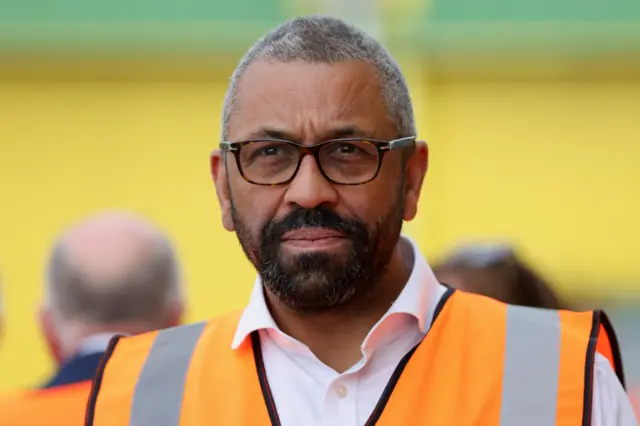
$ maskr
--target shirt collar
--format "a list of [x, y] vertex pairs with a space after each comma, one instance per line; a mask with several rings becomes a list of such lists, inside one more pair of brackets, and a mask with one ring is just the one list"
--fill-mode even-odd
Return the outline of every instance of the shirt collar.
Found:
[[258, 276], [255, 281], [248, 305], [243, 312], [238, 324], [234, 338], [231, 346], [233, 350], [237, 349], [250, 334], [258, 330], [266, 330], [270, 329], [279, 330], [278, 327], [270, 313], [266, 303], [264, 292], [260, 277]]
[[415, 318], [418, 322], [419, 327], [422, 332], [426, 333], [431, 323], [436, 306], [445, 289], [438, 281], [416, 243], [411, 239], [407, 237], [402, 238], [411, 245], [414, 257], [414, 262], [412, 270], [408, 280], [403, 290], [387, 312], [381, 319], [378, 324], [388, 317], [394, 314], [406, 314]]
[[[431, 322], [436, 305], [439, 300], [443, 288], [438, 282], [435, 276], [415, 242], [404, 235], [403, 240], [410, 244], [414, 255], [414, 262], [410, 276], [403, 290], [387, 312], [376, 325], [374, 329], [388, 317], [396, 314], [412, 316], [417, 320], [420, 330], [425, 334]], [[270, 313], [266, 303], [262, 284], [259, 275], [255, 281], [250, 299], [239, 321], [234, 338], [231, 345], [232, 349], [237, 349], [253, 331], [273, 329], [279, 331], [278, 327]]]
[[83, 340], [76, 355], [78, 356], [87, 355], [95, 353], [104, 352], [107, 350], [109, 343], [114, 336], [118, 335], [122, 335], [124, 333], [108, 332], [93, 335]]

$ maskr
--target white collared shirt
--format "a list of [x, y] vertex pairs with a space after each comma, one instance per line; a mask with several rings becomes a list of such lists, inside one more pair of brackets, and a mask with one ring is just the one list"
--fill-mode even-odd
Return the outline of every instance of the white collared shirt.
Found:
[[[260, 278], [256, 280], [250, 301], [241, 318], [231, 348], [236, 349], [252, 332], [259, 330], [262, 351], [267, 377], [282, 426], [363, 426], [372, 412], [398, 363], [427, 333], [437, 304], [446, 290], [438, 281], [414, 242], [405, 237], [411, 243], [414, 253], [414, 265], [408, 281], [401, 293], [388, 311], [371, 330], [361, 345], [362, 359], [344, 373], [339, 373], [319, 361], [305, 345], [280, 331], [267, 307]], [[608, 360], [598, 353], [595, 360], [595, 388], [593, 401], [592, 426], [638, 426], [637, 420], [628, 398]]]
[[119, 333], [114, 332], [110, 333], [101, 333], [93, 335], [83, 340], [77, 352], [76, 356], [80, 356], [103, 352], [107, 350], [109, 343], [114, 336], [122, 334], [123, 333]]

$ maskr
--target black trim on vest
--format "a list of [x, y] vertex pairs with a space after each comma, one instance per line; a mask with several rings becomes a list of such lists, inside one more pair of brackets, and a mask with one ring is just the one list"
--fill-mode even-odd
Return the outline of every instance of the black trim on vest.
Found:
[[626, 390], [626, 380], [624, 372], [623, 365], [620, 348], [617, 336], [613, 327], [612, 323], [607, 315], [604, 311], [599, 311], [600, 313], [601, 324], [608, 336], [611, 347], [614, 365], [614, 369], [619, 380], [625, 390]]
[[584, 382], [583, 413], [582, 426], [591, 426], [593, 395], [593, 381], [595, 356], [597, 347], [598, 335], [600, 327], [600, 314], [598, 310], [593, 312], [592, 326], [586, 353]]
[[607, 315], [602, 310], [597, 310], [593, 312], [592, 327], [587, 348], [585, 368], [585, 380], [583, 410], [583, 419], [582, 426], [591, 426], [593, 398], [595, 355], [596, 357], [598, 339], [601, 326], [603, 327], [608, 337], [612, 353], [615, 372], [622, 385], [625, 390], [625, 378], [618, 340], [612, 325]]
[[[399, 380], [404, 369], [417, 349], [424, 340], [426, 336], [410, 351], [402, 359], [394, 371], [379, 400], [365, 425], [366, 426], [371, 426], [375, 425], [381, 416], [391, 396], [393, 391]], [[447, 289], [435, 308], [429, 331], [441, 312], [445, 304], [456, 290], [447, 286]]]
[[107, 348], [100, 362], [92, 383], [92, 389], [87, 403], [87, 407], [85, 415], [85, 426], [93, 426], [94, 422], [95, 410], [98, 396], [102, 382], [104, 372], [108, 361], [111, 357], [120, 338], [124, 336], [121, 335], [116, 335], [111, 339]]
[[444, 307], [445, 304], [451, 296], [456, 290], [456, 289], [446, 284], [442, 283], [442, 285], [446, 287], [446, 291], [445, 292], [436, 306], [434, 310], [433, 317], [431, 323], [431, 325], [435, 322], [436, 318], [437, 318]]
[[251, 333], [251, 340], [256, 368], [261, 389], [264, 401], [266, 405], [270, 420], [272, 425], [280, 425], [280, 420], [275, 403], [267, 378], [263, 360], [259, 334], [258, 330]]
[[[274, 400], [267, 378], [262, 355], [258, 330], [251, 333], [251, 340], [253, 348], [255, 364], [264, 400], [268, 411], [272, 426], [281, 426]], [[364, 426], [373, 426], [379, 420], [404, 369], [411, 358], [424, 339], [424, 337], [419, 343], [404, 356], [395, 369], [380, 398], [369, 418]], [[435, 308], [431, 324], [432, 325], [455, 290], [447, 286], [447, 290], [443, 295]]]

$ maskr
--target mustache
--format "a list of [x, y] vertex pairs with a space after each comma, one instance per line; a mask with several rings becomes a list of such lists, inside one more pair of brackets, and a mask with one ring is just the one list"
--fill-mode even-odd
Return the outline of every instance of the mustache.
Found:
[[319, 206], [312, 209], [306, 209], [298, 207], [280, 219], [272, 221], [263, 229], [262, 242], [263, 247], [279, 243], [286, 232], [306, 228], [322, 228], [334, 230], [343, 233], [347, 238], [360, 241], [367, 241], [369, 235], [365, 224], [355, 219], [346, 219], [327, 207], [323, 206]]

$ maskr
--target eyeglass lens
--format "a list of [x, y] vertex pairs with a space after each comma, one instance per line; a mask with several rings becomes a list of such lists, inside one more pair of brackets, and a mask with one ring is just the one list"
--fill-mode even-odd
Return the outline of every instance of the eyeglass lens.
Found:
[[[374, 177], [378, 169], [380, 153], [376, 145], [366, 140], [331, 141], [321, 147], [318, 154], [319, 165], [329, 179], [339, 183], [352, 184], [368, 181]], [[245, 176], [251, 181], [263, 184], [275, 184], [289, 180], [297, 170], [304, 147], [300, 147], [292, 143], [276, 141], [256, 141], [246, 145], [240, 150], [238, 160]]]

